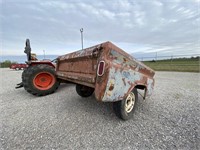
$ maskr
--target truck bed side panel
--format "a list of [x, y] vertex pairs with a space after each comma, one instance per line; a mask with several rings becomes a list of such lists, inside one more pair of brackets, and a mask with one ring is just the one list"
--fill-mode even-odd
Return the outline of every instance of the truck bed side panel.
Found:
[[58, 78], [63, 79], [63, 80], [72, 82], [84, 85], [95, 88], [96, 73], [97, 61], [100, 44], [96, 46], [92, 47], [82, 50], [78, 51], [68, 54], [61, 56], [58, 59], [56, 70], [56, 75], [57, 73]]
[[[145, 87], [147, 91], [147, 95], [151, 95], [152, 89], [153, 89], [154, 81], [153, 77], [155, 72], [143, 64], [137, 61], [129, 55], [111, 43], [107, 43], [106, 48], [107, 46], [107, 54], [106, 58], [102, 59], [106, 62], [106, 70], [104, 76], [105, 77], [97, 77], [98, 80], [101, 80], [98, 78], [104, 78], [104, 83], [100, 83], [96, 85], [96, 88], [98, 88], [98, 91], [95, 90], [96, 98], [101, 101], [108, 102], [112, 102], [124, 99], [133, 89], [136, 85], [141, 85]], [[101, 96], [98, 95], [100, 90], [102, 91]], [[101, 88], [97, 87], [100, 86]]]

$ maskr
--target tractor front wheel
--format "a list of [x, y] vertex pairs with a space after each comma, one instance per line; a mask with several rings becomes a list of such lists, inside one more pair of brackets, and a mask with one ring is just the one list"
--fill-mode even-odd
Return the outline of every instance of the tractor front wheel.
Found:
[[55, 69], [51, 66], [43, 64], [41, 64], [39, 65], [31, 66], [25, 70], [24, 71], [22, 77], [24, 87], [26, 91], [34, 95], [41, 96], [47, 95], [52, 93], [55, 92], [59, 85], [59, 83], [56, 78], [55, 73]]

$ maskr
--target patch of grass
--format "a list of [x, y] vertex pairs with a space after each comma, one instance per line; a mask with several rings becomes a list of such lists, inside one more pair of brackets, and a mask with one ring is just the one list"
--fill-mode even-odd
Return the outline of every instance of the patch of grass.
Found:
[[195, 57], [197, 58], [184, 58], [168, 59], [164, 60], [150, 61], [144, 61], [143, 63], [155, 70], [158, 71], [172, 71], [189, 72], [200, 72], [200, 61], [199, 57]]

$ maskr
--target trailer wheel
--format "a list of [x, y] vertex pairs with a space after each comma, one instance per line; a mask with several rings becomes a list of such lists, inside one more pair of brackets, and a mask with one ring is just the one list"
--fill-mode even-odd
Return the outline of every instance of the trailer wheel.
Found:
[[20, 68], [16, 68], [14, 69], [18, 71], [19, 69]]
[[137, 89], [134, 89], [126, 98], [125, 100], [118, 101], [113, 103], [113, 109], [116, 115], [120, 118], [124, 120], [126, 120], [130, 119], [135, 109], [136, 105], [137, 105], [138, 97]]
[[94, 91], [94, 88], [93, 88], [86, 86], [78, 84], [76, 86], [76, 91], [78, 94], [79, 95], [82, 97], [88, 97], [92, 95]]
[[55, 69], [51, 66], [44, 64], [39, 64], [41, 65], [37, 65], [29, 67], [25, 70], [24, 71], [22, 75], [23, 84], [26, 91], [34, 95], [38, 96], [42, 96], [50, 94], [54, 92], [55, 92], [59, 85], [59, 83], [56, 78], [55, 73]]

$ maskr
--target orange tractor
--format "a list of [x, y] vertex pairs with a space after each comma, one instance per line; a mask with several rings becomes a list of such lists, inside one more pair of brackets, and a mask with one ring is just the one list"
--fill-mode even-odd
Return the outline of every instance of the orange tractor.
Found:
[[18, 84], [17, 84], [16, 88], [19, 88], [24, 87], [25, 90], [30, 93], [34, 95], [41, 96], [47, 95], [52, 93], [58, 88], [59, 84], [59, 83], [57, 80], [55, 73], [55, 66], [52, 61], [48, 60], [37, 60], [36, 55], [32, 54], [31, 55], [31, 50], [30, 41], [28, 38], [25, 43], [25, 49], [24, 53], [26, 53], [27, 57], [26, 65], [27, 63], [28, 67], [23, 71], [22, 76], [22, 82]]

